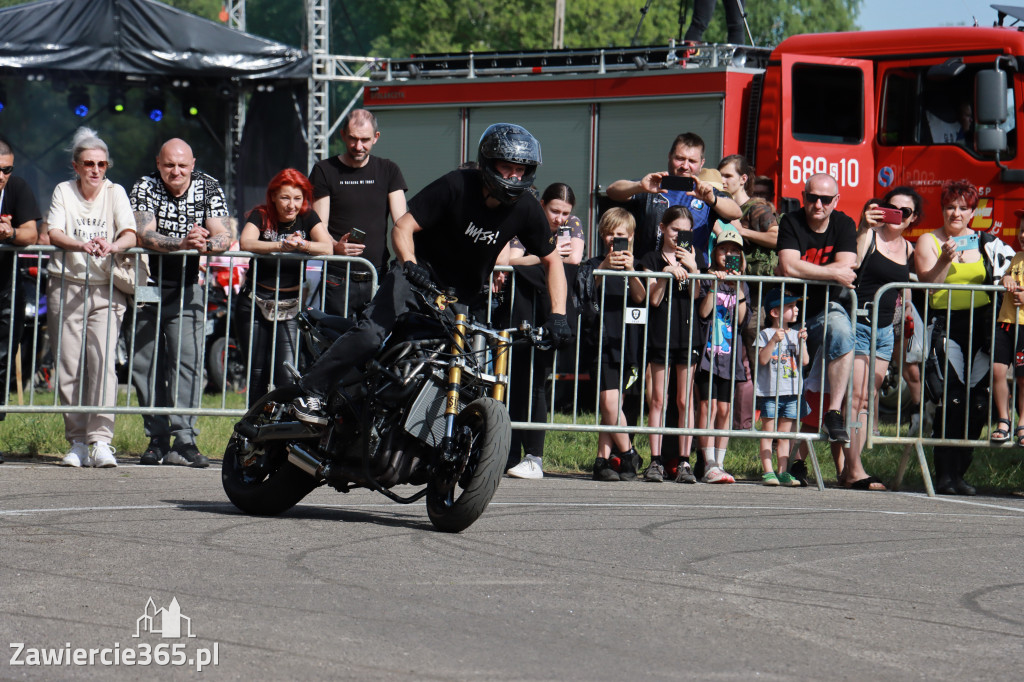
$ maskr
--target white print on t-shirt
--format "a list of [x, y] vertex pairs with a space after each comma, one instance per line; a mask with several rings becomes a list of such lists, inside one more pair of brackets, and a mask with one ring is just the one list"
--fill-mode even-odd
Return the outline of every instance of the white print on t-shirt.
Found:
[[372, 177], [368, 179], [352, 180], [340, 180], [338, 185], [371, 185], [375, 184], [375, 180]]
[[499, 231], [486, 231], [476, 227], [474, 223], [470, 222], [465, 234], [472, 238], [475, 244], [481, 241], [485, 241], [492, 245], [496, 243], [499, 235]]

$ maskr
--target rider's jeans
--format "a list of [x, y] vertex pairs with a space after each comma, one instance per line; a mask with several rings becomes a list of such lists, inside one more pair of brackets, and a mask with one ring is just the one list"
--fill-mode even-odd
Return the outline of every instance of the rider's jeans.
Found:
[[361, 370], [375, 355], [401, 315], [417, 310], [424, 304], [414, 295], [412, 287], [400, 266], [393, 266], [382, 280], [376, 294], [361, 316], [356, 325], [336, 340], [332, 345], [309, 369], [298, 382], [301, 388], [308, 394], [325, 398], [349, 371], [355, 369]]

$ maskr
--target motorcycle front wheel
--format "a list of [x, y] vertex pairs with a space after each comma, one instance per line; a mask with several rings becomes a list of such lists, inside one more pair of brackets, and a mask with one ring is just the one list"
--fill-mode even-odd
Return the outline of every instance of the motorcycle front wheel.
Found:
[[[224, 455], [222, 467], [222, 483], [227, 496], [234, 505], [245, 513], [264, 516], [279, 515], [294, 506], [319, 485], [316, 480], [287, 461], [286, 441], [274, 440], [261, 443], [252, 443], [236, 432], [230, 439]], [[290, 399], [295, 392], [294, 386], [273, 391], [258, 402], [242, 419], [255, 426], [269, 422], [262, 407], [269, 401], [280, 402]]]
[[507, 458], [511, 439], [510, 420], [505, 405], [491, 398], [480, 398], [465, 406], [456, 419], [457, 430], [468, 425], [471, 436], [468, 459], [458, 482], [452, 487], [443, 487], [433, 480], [428, 485], [426, 503], [428, 515], [434, 527], [443, 532], [460, 532], [476, 521], [483, 513], [493, 496], [499, 484]]

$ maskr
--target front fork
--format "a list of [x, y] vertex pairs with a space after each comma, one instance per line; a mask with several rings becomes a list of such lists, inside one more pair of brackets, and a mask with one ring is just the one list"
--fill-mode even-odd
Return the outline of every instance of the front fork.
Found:
[[[458, 460], [459, 454], [455, 445], [455, 419], [459, 412], [459, 405], [462, 369], [466, 342], [466, 324], [468, 317], [464, 314], [457, 314], [454, 341], [450, 351], [452, 359], [449, 371], [445, 410], [445, 433], [442, 443], [442, 459], [446, 462], [453, 463]], [[493, 386], [492, 397], [500, 402], [504, 402], [505, 398], [511, 336], [509, 332], [503, 331], [499, 333], [502, 339], [495, 347], [494, 374], [497, 379]]]
[[458, 414], [463, 361], [462, 356], [465, 350], [465, 336], [467, 315], [461, 313], [456, 315], [454, 341], [450, 349], [451, 359], [449, 372], [445, 406], [445, 431], [442, 443], [442, 461], [451, 464], [457, 462], [459, 455], [455, 446], [455, 419]]

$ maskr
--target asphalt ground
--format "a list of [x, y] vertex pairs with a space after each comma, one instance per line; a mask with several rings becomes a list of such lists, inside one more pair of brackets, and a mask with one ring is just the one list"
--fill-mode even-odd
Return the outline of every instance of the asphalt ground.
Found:
[[[0, 679], [23, 679], [440, 680], [807, 679], [854, 680], [1020, 679], [1024, 644], [1024, 498], [935, 498], [915, 494], [772, 488], [740, 483], [727, 486], [594, 482], [578, 477], [548, 477], [541, 481], [503, 480], [492, 504], [476, 524], [457, 536], [432, 531], [423, 505], [400, 506], [365, 490], [343, 495], [321, 488], [283, 517], [268, 519], [243, 516], [225, 500], [216, 466], [206, 470], [125, 465], [109, 470], [72, 470], [49, 465], [8, 463], [0, 467], [0, 640], [7, 642]], [[161, 636], [145, 619], [148, 599], [158, 608], [181, 607], [182, 637]], [[93, 665], [37, 665], [46, 655], [95, 649]], [[128, 665], [117, 656], [155, 657], [160, 645], [167, 656], [186, 665]], [[197, 675], [196, 659], [216, 655]]]

